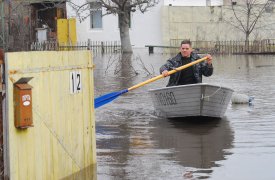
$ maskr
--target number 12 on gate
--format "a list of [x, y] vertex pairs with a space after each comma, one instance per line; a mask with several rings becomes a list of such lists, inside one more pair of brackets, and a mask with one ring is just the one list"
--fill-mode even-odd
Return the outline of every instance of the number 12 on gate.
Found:
[[81, 72], [79, 71], [73, 71], [71, 72], [70, 73], [70, 93], [73, 94], [80, 93], [82, 89], [81, 74]]

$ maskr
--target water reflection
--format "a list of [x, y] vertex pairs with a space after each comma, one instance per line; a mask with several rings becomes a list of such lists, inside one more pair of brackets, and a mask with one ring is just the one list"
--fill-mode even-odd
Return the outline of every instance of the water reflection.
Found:
[[125, 53], [127, 54], [122, 54], [121, 58], [122, 59], [118, 61], [116, 65], [116, 70], [118, 74], [117, 73], [119, 80], [120, 78], [119, 84], [119, 88], [121, 89], [125, 89], [133, 85], [132, 77], [133, 79], [136, 75], [137, 77], [137, 73], [134, 67], [133, 68], [132, 59], [133, 54], [129, 54]]
[[[155, 116], [148, 90], [165, 86], [168, 79], [162, 79], [125, 94], [114, 101], [96, 110], [97, 151], [98, 171], [98, 179], [188, 179], [197, 178], [226, 179], [275, 179], [272, 168], [274, 167], [275, 157], [274, 149], [275, 145], [275, 118], [275, 86], [274, 82], [275, 74], [275, 62], [273, 56], [214, 56], [214, 74], [208, 78], [204, 78], [202, 82], [233, 88], [236, 92], [256, 97], [252, 106], [244, 105], [230, 105], [225, 113], [226, 117], [220, 120], [214, 119], [206, 121], [184, 121], [161, 119]], [[142, 71], [135, 61], [128, 63], [118, 63], [108, 67], [109, 56], [95, 58], [96, 67], [95, 72], [95, 92], [96, 96], [130, 87], [149, 78]], [[147, 49], [139, 55], [146, 66], [154, 67], [153, 72], [158, 73], [158, 68], [168, 59], [167, 55], [159, 54], [148, 56]], [[135, 72], [140, 73], [135, 76]]]
[[[157, 142], [158, 148], [163, 149], [174, 149], [174, 157], [176, 161], [184, 167], [192, 167], [202, 169], [210, 169], [213, 167], [219, 166], [217, 162], [225, 159], [227, 155], [231, 154], [227, 150], [232, 148], [233, 146], [234, 135], [232, 131], [226, 118], [222, 119], [201, 118], [195, 117], [189, 117], [191, 118], [173, 119], [169, 120], [165, 119], [159, 119], [157, 123], [158, 125], [153, 129], [152, 138]], [[212, 170], [205, 171], [208, 173], [212, 172]], [[200, 169], [200, 173], [202, 172]]]
[[[213, 167], [219, 167], [218, 161], [225, 160], [230, 153], [229, 151], [233, 146], [234, 134], [227, 119], [177, 119], [170, 120], [157, 118], [153, 116], [148, 116], [148, 114], [137, 113], [127, 110], [109, 119], [114, 122], [107, 124], [97, 125], [97, 145], [98, 151], [97, 153], [100, 166], [99, 169], [99, 178], [110, 177], [118, 177], [124, 179], [131, 179], [151, 177], [156, 177], [161, 176], [160, 169], [165, 168], [175, 172], [168, 176], [176, 179], [183, 176], [208, 177], [211, 175]], [[165, 178], [168, 174], [163, 174], [161, 179]], [[125, 120], [119, 120], [124, 116]]]

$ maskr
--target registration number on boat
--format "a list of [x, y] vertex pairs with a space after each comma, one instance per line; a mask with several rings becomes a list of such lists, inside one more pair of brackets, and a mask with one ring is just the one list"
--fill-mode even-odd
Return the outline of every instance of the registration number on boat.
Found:
[[169, 105], [173, 105], [177, 104], [177, 102], [173, 92], [161, 92], [159, 93], [155, 93], [155, 96], [157, 101], [156, 101], [158, 105], [165, 105], [163, 106]]

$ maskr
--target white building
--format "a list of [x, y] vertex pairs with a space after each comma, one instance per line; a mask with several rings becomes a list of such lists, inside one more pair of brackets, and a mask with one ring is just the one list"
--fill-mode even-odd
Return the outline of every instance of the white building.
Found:
[[[159, 4], [155, 7], [151, 8], [147, 12], [143, 14], [138, 11], [131, 14], [131, 19], [130, 36], [133, 47], [143, 47], [146, 45], [163, 45], [162, 39], [161, 20], [162, 14], [161, 16], [163, 6], [207, 6], [222, 5], [223, 0], [195, 0], [197, 1], [189, 0], [160, 0]], [[106, 12], [103, 8], [102, 11], [98, 11], [91, 16], [90, 17], [88, 11], [80, 13], [82, 16], [86, 16], [86, 19], [82, 22], [78, 21], [77, 25], [77, 29], [78, 41], [86, 41], [89, 39], [92, 41], [120, 41], [120, 38], [118, 24], [118, 15], [107, 15], [102, 17], [100, 16]], [[76, 15], [75, 11], [72, 7], [71, 4], [67, 4], [67, 17], [75, 17]], [[86, 0], [72, 0], [73, 3], [81, 5], [86, 3]]]
[[[134, 48], [145, 47], [145, 45], [170, 45], [172, 39], [182, 39], [189, 38], [193, 41], [209, 41], [244, 40], [244, 33], [233, 26], [225, 22], [224, 19], [229, 19], [234, 16], [231, 9], [230, 11], [231, 1], [232, 0], [160, 0], [159, 4], [153, 7], [143, 14], [138, 11], [131, 14], [131, 22], [130, 33], [131, 43]], [[86, 18], [81, 22], [77, 21], [77, 35], [78, 41], [86, 41], [89, 39], [92, 41], [120, 41], [118, 22], [118, 15], [107, 15], [102, 17], [102, 14], [105, 14], [105, 9], [95, 8], [90, 10], [95, 11], [90, 17], [90, 12], [89, 10], [79, 13]], [[251, 37], [251, 40], [258, 39], [269, 39], [275, 36], [275, 32], [269, 30], [275, 28], [275, 23], [271, 23], [275, 16], [272, 9], [272, 13], [267, 13], [258, 23], [260, 27], [270, 27], [263, 29], [257, 28]], [[91, 6], [87, 6], [88, 10], [91, 7], [97, 7], [96, 0], [70, 0], [73, 2], [80, 5], [84, 4], [88, 1], [91, 1]], [[75, 17], [75, 10], [72, 9], [70, 4], [67, 4], [67, 17]], [[234, 1], [234, 4], [242, 4], [246, 2], [245, 0]], [[266, 2], [266, 0], [258, 0], [259, 4]]]

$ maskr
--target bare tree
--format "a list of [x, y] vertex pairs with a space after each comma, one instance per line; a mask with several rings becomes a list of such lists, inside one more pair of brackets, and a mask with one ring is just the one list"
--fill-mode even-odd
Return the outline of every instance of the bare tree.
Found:
[[245, 0], [245, 2], [243, 5], [242, 3], [238, 4], [233, 0], [231, 0], [231, 8], [233, 12], [235, 20], [229, 21], [225, 21], [228, 22], [236, 28], [242, 31], [245, 35], [245, 47], [247, 52], [248, 50], [248, 45], [250, 34], [252, 33], [260, 19], [261, 19], [268, 8], [272, 8], [274, 4], [274, 0], [266, 0], [263, 4], [263, 0]]
[[[129, 32], [130, 20], [130, 14], [136, 12], [136, 10], [138, 10], [143, 13], [145, 13], [150, 8], [156, 5], [159, 1], [160, 0], [98, 0], [96, 1], [101, 3], [102, 7], [106, 9], [106, 13], [102, 16], [110, 14], [117, 14], [118, 16], [120, 33], [120, 37], [122, 49], [123, 54], [124, 53], [132, 53], [132, 49]], [[89, 13], [85, 15], [85, 10], [86, 12], [90, 8], [89, 3], [85, 3], [81, 5], [78, 5], [71, 0], [66, 1], [70, 2], [72, 7], [76, 10], [76, 15], [81, 19], [79, 20], [83, 20], [91, 14], [90, 10]]]

